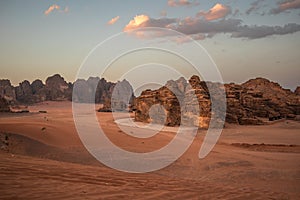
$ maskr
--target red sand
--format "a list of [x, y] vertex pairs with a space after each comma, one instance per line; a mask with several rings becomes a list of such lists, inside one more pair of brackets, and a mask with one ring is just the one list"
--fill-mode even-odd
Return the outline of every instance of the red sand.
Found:
[[[293, 121], [282, 121], [271, 125], [257, 126], [247, 126], [227, 125], [223, 131], [219, 141], [211, 153], [204, 159], [199, 160], [198, 153], [203, 140], [203, 131], [199, 132], [193, 143], [186, 153], [174, 163], [167, 167], [158, 171], [144, 174], [133, 174], [117, 171], [104, 166], [92, 157], [84, 148], [77, 134], [73, 120], [70, 102], [47, 102], [27, 108], [33, 113], [43, 109], [48, 113], [28, 114], [0, 114], [0, 131], [3, 138], [7, 132], [9, 137], [9, 152], [0, 151], [0, 199], [157, 199], [298, 199], [300, 194], [300, 123]], [[113, 121], [111, 113], [96, 113], [101, 119], [101, 125], [109, 137], [114, 143], [127, 150], [135, 152], [146, 152], [161, 148], [171, 140], [174, 133], [163, 132], [148, 139], [141, 139], [133, 138], [123, 133]]]

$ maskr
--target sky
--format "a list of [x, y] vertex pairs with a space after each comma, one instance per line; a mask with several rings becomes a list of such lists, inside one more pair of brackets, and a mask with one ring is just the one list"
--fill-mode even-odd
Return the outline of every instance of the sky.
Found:
[[[256, 0], [252, 1], [238, 0], [209, 1], [199, 0], [158, 0], [154, 1], [146, 0], [75, 1], [3, 0], [0, 4], [0, 79], [10, 79], [15, 86], [24, 79], [32, 81], [38, 78], [44, 81], [48, 76], [59, 73], [68, 81], [74, 81], [80, 67], [93, 48], [113, 35], [134, 32], [131, 36], [146, 41], [156, 39], [172, 41], [179, 47], [189, 49], [192, 42], [185, 38], [191, 38], [197, 41], [207, 52], [218, 67], [224, 82], [231, 82], [242, 83], [251, 78], [262, 77], [278, 82], [284, 87], [294, 90], [300, 83], [300, 0]], [[164, 32], [158, 32], [149, 36], [143, 31], [136, 30], [147, 27], [165, 28], [187, 35], [182, 38], [173, 38]], [[148, 70], [155, 70], [154, 76], [163, 77], [168, 80], [168, 73], [158, 72], [163, 65], [159, 65], [155, 68], [149, 65]], [[145, 54], [128, 58], [125, 64], [129, 65], [135, 63], [135, 59], [144, 58], [150, 54]], [[110, 43], [121, 48], [131, 46], [130, 39], [125, 39], [119, 44]], [[107, 51], [108, 57], [117, 57], [118, 52]], [[199, 52], [190, 50], [191, 57], [199, 57]], [[115, 73], [121, 68], [124, 62], [114, 66]], [[171, 59], [170, 65], [176, 65], [175, 61]], [[108, 77], [111, 81], [115, 81], [113, 77]], [[184, 64], [180, 67], [185, 71]], [[146, 70], [147, 63], [143, 63]]]

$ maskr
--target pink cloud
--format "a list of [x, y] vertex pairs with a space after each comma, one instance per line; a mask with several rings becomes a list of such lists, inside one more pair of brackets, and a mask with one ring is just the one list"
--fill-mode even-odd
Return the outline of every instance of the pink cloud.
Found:
[[138, 15], [133, 18], [135, 19], [130, 20], [130, 22], [125, 26], [124, 31], [132, 30], [137, 28], [144, 27], [144, 25], [143, 24], [150, 20], [150, 17], [146, 15]]
[[[216, 16], [207, 19], [200, 17], [187, 17], [183, 19], [169, 18], [161, 18], [155, 19], [150, 17], [146, 15], [139, 15], [135, 17], [125, 26], [123, 30], [137, 37], [142, 39], [162, 37], [175, 37], [171, 33], [162, 29], [138, 29], [141, 28], [149, 28], [154, 27], [171, 29], [184, 34], [195, 40], [202, 40], [206, 38], [211, 38], [218, 34], [227, 34], [234, 38], [240, 38], [253, 39], [264, 38], [269, 36], [278, 35], [283, 35], [295, 33], [300, 31], [300, 25], [295, 23], [290, 23], [283, 26], [251, 25], [247, 25], [243, 24], [242, 20], [236, 19], [224, 19], [225, 13], [223, 11], [222, 15], [218, 14], [218, 19], [223, 15], [223, 19], [219, 20], [211, 20], [213, 19], [217, 19]], [[189, 37], [179, 37], [172, 40], [178, 43], [182, 43], [189, 42]]]
[[282, 1], [278, 3], [278, 7], [276, 8], [271, 10], [270, 13], [273, 14], [277, 14], [283, 12], [287, 10], [295, 9], [299, 9], [300, 7], [300, 0], [285, 0], [283, 1]]
[[107, 24], [112, 25], [116, 23], [119, 19], [121, 17], [117, 16], [113, 18], [107, 22]]
[[46, 11], [44, 11], [45, 16], [46, 15], [47, 15], [54, 11], [55, 10], [60, 10], [60, 6], [59, 6], [55, 4], [54, 4], [50, 6], [49, 7]]
[[188, 6], [195, 5], [193, 6], [199, 5], [199, 3], [194, 1], [184, 0], [177, 0], [179, 1], [173, 0], [168, 0], [168, 2], [167, 2], [170, 7], [184, 6]]
[[196, 15], [198, 16], [202, 16], [207, 20], [209, 21], [223, 18], [227, 16], [227, 15], [231, 13], [231, 8], [229, 6], [223, 5], [219, 3], [218, 2], [215, 6], [208, 11], [207, 12], [201, 11]]

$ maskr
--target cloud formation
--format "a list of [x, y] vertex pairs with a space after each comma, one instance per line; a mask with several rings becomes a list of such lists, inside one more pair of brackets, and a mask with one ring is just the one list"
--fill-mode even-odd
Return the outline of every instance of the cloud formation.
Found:
[[208, 11], [207, 12], [201, 11], [196, 15], [198, 16], [202, 16], [207, 20], [209, 21], [214, 20], [220, 19], [225, 17], [231, 13], [231, 9], [230, 6], [223, 5], [219, 3], [217, 3]]
[[254, 11], [258, 10], [260, 7], [260, 3], [264, 1], [265, 0], [257, 0], [255, 1], [250, 4], [250, 8], [248, 10], [247, 8], [246, 14], [248, 15], [252, 13]]
[[52, 12], [56, 10], [60, 12], [67, 13], [69, 12], [69, 7], [67, 6], [62, 10], [60, 6], [56, 4], [54, 4], [50, 6], [49, 7], [48, 9], [44, 11], [44, 15], [48, 15]]
[[107, 22], [108, 25], [112, 25], [116, 23], [119, 19], [121, 17], [117, 16], [113, 18]]
[[[124, 31], [132, 30], [143, 27], [155, 27], [166, 28], [174, 30], [182, 33], [191, 37], [196, 40], [204, 40], [202, 39], [213, 37], [218, 34], [228, 34], [234, 38], [238, 38], [255, 39], [262, 38], [274, 35], [282, 35], [294, 33], [300, 31], [300, 25], [293, 23], [287, 24], [283, 26], [256, 26], [258, 25], [251, 26], [243, 24], [242, 20], [236, 19], [228, 19], [214, 20], [210, 21], [204, 18], [195, 17], [195, 18], [190, 17], [180, 20], [181, 19], [167, 18], [153, 19], [146, 15], [138, 15], [125, 26]], [[138, 32], [138, 37], [143, 38], [152, 34], [146, 34], [142, 31]], [[166, 36], [163, 32], [154, 34], [157, 37], [162, 36]], [[179, 43], [186, 40], [181, 38], [177, 42]]]
[[125, 26], [123, 30], [126, 31], [134, 30], [135, 29], [145, 27], [157, 27], [166, 28], [173, 23], [177, 22], [176, 21], [176, 19], [172, 18], [165, 18], [153, 19], [146, 15], [139, 15], [135, 16], [133, 20], [132, 20]]
[[199, 5], [199, 3], [195, 1], [183, 0], [168, 0], [168, 2], [167, 2], [170, 7], [186, 6], [190, 6], [195, 5], [193, 6]]
[[290, 23], [283, 26], [246, 26], [239, 27], [238, 31], [233, 33], [232, 32], [232, 37], [241, 37], [251, 39], [263, 38], [268, 36], [275, 35], [284, 35], [294, 33], [300, 31], [300, 24]]
[[54, 4], [50, 6], [49, 7], [48, 9], [44, 11], [44, 14], [47, 15], [54, 11], [55, 10], [60, 10], [60, 6], [56, 4]]
[[272, 9], [270, 12], [272, 14], [278, 14], [285, 11], [295, 9], [299, 9], [300, 7], [300, 0], [284, 0], [277, 3], [277, 8]]

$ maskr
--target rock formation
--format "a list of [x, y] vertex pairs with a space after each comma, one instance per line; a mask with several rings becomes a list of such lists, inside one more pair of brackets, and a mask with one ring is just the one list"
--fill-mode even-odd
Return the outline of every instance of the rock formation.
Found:
[[8, 101], [4, 98], [2, 97], [0, 97], [0, 112], [10, 112], [11, 111], [10, 108]]
[[296, 115], [300, 115], [300, 96], [287, 89], [282, 88], [278, 83], [275, 83], [263, 78], [257, 78], [248, 81], [242, 85], [255, 99], [253, 100], [259, 100], [264, 102], [254, 101], [251, 105], [251, 100], [248, 104], [244, 101], [244, 105], [247, 109], [251, 107], [255, 116], [262, 117], [269, 117], [270, 119], [275, 118], [283, 118], [289, 116]]
[[[200, 81], [199, 76], [192, 76], [188, 83], [183, 77], [176, 81], [168, 81], [166, 85], [156, 90], [147, 90], [142, 92], [140, 96], [135, 99], [135, 107], [136, 111], [135, 118], [136, 121], [151, 122], [153, 120], [149, 114], [150, 108], [154, 105], [159, 104], [163, 106], [166, 117], [163, 123], [169, 126], [177, 126], [188, 122], [199, 123], [199, 128], [207, 128], [213, 113], [213, 117], [218, 117], [218, 109], [225, 109], [220, 105], [217, 110], [212, 113], [211, 108], [212, 100], [216, 99], [218, 104], [220, 97], [218, 92], [218, 88], [225, 87], [226, 97], [226, 122], [240, 124], [248, 124], [255, 125], [262, 124], [265, 119], [274, 120], [282, 118], [293, 118], [300, 114], [300, 96], [288, 90], [283, 88], [278, 84], [262, 78], [252, 79], [241, 85], [232, 83], [223, 85], [219, 83], [215, 83]], [[191, 98], [194, 94], [197, 98]], [[200, 109], [198, 113], [197, 108]]]
[[[177, 126], [181, 124], [188, 125], [193, 125], [198, 126], [201, 128], [207, 128], [209, 123], [211, 106], [210, 97], [205, 83], [200, 81], [199, 77], [193, 76], [189, 81], [189, 85], [184, 78], [181, 78], [176, 81], [171, 80], [167, 82], [165, 86], [153, 91], [149, 90], [143, 91], [140, 96], [135, 99], [135, 110], [136, 108], [135, 117], [135, 121], [151, 122], [157, 120], [150, 117], [150, 111], [152, 106], [159, 105], [163, 105], [165, 118], [161, 117], [161, 119], [165, 119], [165, 121], [160, 123], [169, 126]], [[161, 113], [161, 109], [157, 110]], [[153, 113], [152, 116], [156, 116]]]
[[56, 100], [71, 100], [72, 94], [72, 83], [67, 84], [60, 75], [56, 74], [56, 75], [47, 78], [45, 86], [42, 81], [37, 79], [30, 84], [30, 82], [26, 80], [18, 84], [18, 86], [14, 87], [11, 85], [9, 80], [0, 80], [0, 96], [6, 99], [11, 104], [19, 103], [22, 104], [30, 104], [44, 101], [49, 100], [49, 101]]
[[[44, 85], [41, 80], [37, 79], [30, 84], [30, 82], [26, 80], [20, 83], [15, 87], [12, 86], [9, 80], [0, 80], [0, 97], [5, 99], [11, 104], [17, 103], [22, 104], [31, 104], [45, 101], [49, 101], [72, 100], [76, 102], [87, 103], [101, 103], [105, 105], [103, 106], [111, 111], [111, 102], [112, 94], [116, 85], [118, 85], [117, 89], [115, 90], [120, 97], [121, 93], [123, 97], [130, 93], [130, 97], [122, 99], [123, 103], [119, 102], [115, 99], [114, 102], [114, 108], [117, 110], [122, 110], [128, 107], [128, 102], [132, 103], [134, 97], [132, 88], [128, 81], [124, 80], [120, 82], [116, 83], [108, 82], [104, 78], [100, 79], [99, 77], [91, 77], [86, 80], [82, 79], [79, 79], [74, 82], [74, 84], [66, 82], [58, 73], [52, 76], [47, 78]], [[72, 90], [75, 85], [76, 90], [74, 91]]]
[[58, 74], [56, 74], [52, 76], [47, 78], [45, 88], [47, 93], [46, 100], [51, 100], [49, 101], [56, 100], [71, 100], [72, 98], [72, 84], [69, 84], [64, 80], [65, 79]]
[[33, 94], [31, 86], [29, 82], [29, 81], [26, 80], [22, 82], [15, 88], [16, 94], [16, 99], [21, 102], [28, 103], [33, 103], [34, 99], [33, 101], [33, 96], [32, 96]]
[[[139, 97], [134, 98], [133, 94], [133, 90], [129, 82], [125, 80], [116, 83], [108, 82], [104, 78], [92, 77], [86, 80], [80, 79], [76, 80], [74, 84], [68, 83], [58, 73], [47, 78], [45, 84], [40, 80], [36, 80], [31, 83], [26, 80], [22, 82], [16, 87], [12, 86], [9, 80], [0, 80], [0, 110], [5, 112], [10, 110], [8, 105], [19, 104], [30, 104], [45, 101], [70, 100], [83, 103], [100, 103], [105, 105], [98, 111], [128, 111], [128, 107], [135, 111], [135, 120], [139, 121], [148, 122], [162, 123], [169, 126], [190, 125], [195, 125], [201, 128], [207, 128], [210, 122], [211, 118], [218, 119], [220, 113], [226, 113], [226, 122], [240, 124], [261, 124], [266, 120], [276, 120], [281, 118], [298, 119], [300, 114], [300, 86], [294, 92], [283, 88], [278, 84], [263, 78], [252, 79], [242, 84], [224, 84], [201, 81], [198, 76], [192, 76], [189, 81], [182, 78], [175, 81], [171, 80], [166, 83], [166, 85], [156, 90], [144, 90]], [[223, 107], [219, 88], [223, 88], [226, 93], [226, 104], [227, 110], [222, 112]], [[217, 109], [212, 111], [212, 101]]]
[[15, 89], [11, 84], [10, 80], [4, 79], [2, 80], [0, 80], [0, 97], [2, 97], [7, 100], [7, 101], [12, 102], [16, 101], [16, 98]]
[[[108, 99], [110, 103], [110, 101], [113, 89], [115, 85], [115, 83], [107, 82], [104, 78], [100, 79], [99, 77], [91, 77], [87, 80], [82, 79], [78, 79], [74, 82], [73, 99], [74, 102], [87, 103], [99, 103], [108, 104]], [[110, 104], [109, 102], [109, 106], [110, 108]]]
[[295, 90], [295, 92], [293, 92], [297, 95], [300, 95], [300, 86], [298, 86]]
[[132, 103], [134, 98], [133, 91], [132, 87], [128, 81], [124, 79], [122, 82], [118, 81], [116, 85], [114, 87], [112, 92], [111, 101], [111, 107], [112, 111], [127, 111]]
[[79, 79], [74, 82], [73, 97], [73, 102], [86, 103], [100, 103], [104, 106], [98, 110], [102, 112], [123, 111], [128, 110], [129, 104], [131, 104], [133, 100], [134, 96], [133, 95], [133, 91], [132, 87], [128, 81], [124, 80], [116, 83], [108, 82], [103, 78], [101, 79], [98, 77], [91, 77], [87, 80]]

